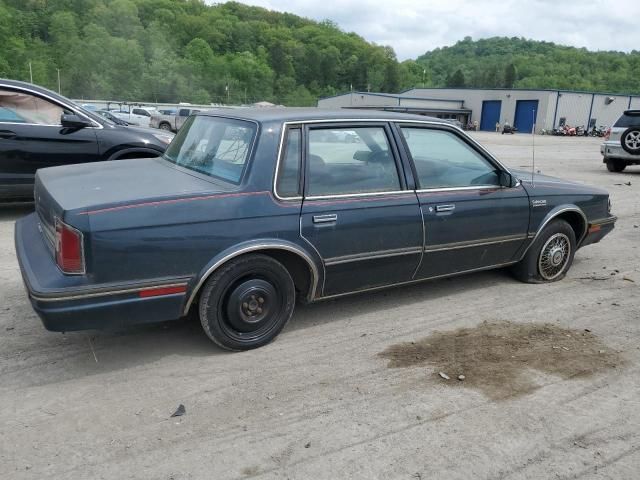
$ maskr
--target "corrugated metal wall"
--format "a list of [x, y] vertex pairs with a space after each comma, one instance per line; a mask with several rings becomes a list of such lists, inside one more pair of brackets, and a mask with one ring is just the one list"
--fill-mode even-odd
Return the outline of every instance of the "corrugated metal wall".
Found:
[[613, 125], [623, 112], [629, 108], [629, 96], [596, 94], [594, 97], [594, 102], [592, 114], [592, 118], [596, 118], [596, 125], [602, 125], [609, 126]]
[[536, 131], [552, 128], [553, 111], [549, 117], [550, 96], [556, 92], [529, 90], [514, 90], [504, 89], [500, 90], [484, 89], [418, 89], [407, 90], [403, 95], [417, 97], [443, 98], [464, 100], [464, 107], [473, 110], [471, 121], [481, 122], [482, 102], [489, 100], [501, 100], [501, 113], [500, 124], [508, 123], [514, 125], [516, 105], [518, 100], [538, 100], [538, 109], [536, 121]]
[[587, 126], [589, 121], [589, 116], [591, 109], [592, 94], [581, 93], [559, 92], [558, 104], [554, 127], [559, 126], [564, 117], [566, 125], [575, 126]]
[[[538, 108], [535, 131], [548, 130], [558, 126], [561, 118], [565, 117], [567, 125], [588, 127], [590, 118], [595, 119], [597, 125], [611, 126], [627, 108], [640, 109], [640, 96], [594, 94], [586, 92], [576, 92], [535, 90], [481, 89], [417, 88], [399, 94], [400, 100], [395, 96], [388, 96], [363, 93], [353, 93], [319, 100], [318, 107], [333, 108], [365, 106], [397, 106], [399, 102], [404, 106], [439, 109], [458, 109], [463, 108], [472, 110], [470, 121], [481, 123], [482, 101], [501, 100], [500, 124], [507, 122], [514, 125], [517, 102], [521, 100], [538, 100]], [[447, 100], [442, 102], [433, 100]]]

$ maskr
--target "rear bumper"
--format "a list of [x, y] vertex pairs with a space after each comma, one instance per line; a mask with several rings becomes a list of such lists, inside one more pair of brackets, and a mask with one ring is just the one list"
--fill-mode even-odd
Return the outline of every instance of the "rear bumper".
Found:
[[614, 159], [624, 160], [629, 163], [640, 163], [640, 156], [630, 154], [623, 149], [619, 141], [614, 141], [610, 142], [608, 141], [603, 143], [600, 147], [600, 151], [604, 158], [603, 161], [605, 163], [607, 158]]
[[580, 246], [582, 247], [588, 245], [592, 244], [597, 243], [605, 236], [613, 230], [617, 217], [613, 216], [603, 219], [597, 220], [590, 222], [588, 227], [587, 234], [584, 239]]
[[57, 267], [38, 230], [37, 214], [32, 214], [17, 221], [15, 227], [15, 246], [23, 281], [33, 308], [41, 319], [46, 329], [53, 331], [70, 331], [92, 329], [117, 328], [135, 324], [177, 319], [181, 317], [189, 278], [160, 279], [150, 282], [143, 282], [95, 285], [88, 283], [88, 277], [71, 276], [63, 275]]

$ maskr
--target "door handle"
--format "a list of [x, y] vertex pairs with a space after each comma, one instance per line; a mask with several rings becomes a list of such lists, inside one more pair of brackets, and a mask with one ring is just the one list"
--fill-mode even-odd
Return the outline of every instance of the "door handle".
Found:
[[316, 224], [327, 223], [336, 222], [337, 220], [337, 215], [335, 214], [328, 214], [324, 215], [314, 215], [313, 218], [313, 223]]
[[9, 139], [16, 137], [16, 133], [12, 131], [6, 130], [0, 130], [0, 138]]
[[446, 204], [444, 205], [437, 205], [436, 208], [436, 212], [445, 212], [452, 211], [455, 209], [455, 205], [453, 204]]

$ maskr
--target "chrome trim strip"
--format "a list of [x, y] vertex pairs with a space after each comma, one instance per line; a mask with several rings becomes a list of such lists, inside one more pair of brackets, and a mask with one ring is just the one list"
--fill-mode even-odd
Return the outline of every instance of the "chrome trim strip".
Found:
[[446, 244], [440, 244], [432, 246], [425, 246], [425, 253], [428, 253], [466, 248], [482, 246], [517, 241], [523, 241], [527, 239], [527, 235], [508, 235], [510, 236], [493, 237], [478, 241], [472, 241], [454, 242]]
[[306, 261], [311, 271], [312, 277], [311, 286], [308, 297], [310, 301], [314, 297], [318, 281], [318, 271], [316, 265], [308, 254], [301, 249], [290, 245], [280, 244], [272, 244], [264, 243], [245, 247], [228, 254], [221, 258], [205, 271], [192, 291], [185, 305], [183, 312], [186, 316], [198, 292], [204, 283], [213, 272], [229, 260], [246, 253], [263, 250], [274, 249], [289, 251], [296, 254]]
[[496, 185], [478, 185], [476, 186], [447, 187], [429, 188], [416, 190], [417, 193], [446, 192], [449, 191], [457, 191], [480, 190], [499, 190], [507, 187]]
[[422, 247], [407, 247], [403, 248], [385, 250], [347, 255], [329, 258], [324, 261], [326, 266], [330, 266], [353, 262], [370, 260], [407, 255], [418, 254], [422, 252]]
[[597, 225], [602, 226], [617, 222], [617, 218], [616, 216], [613, 216], [602, 219], [595, 220], [589, 223], [590, 226], [594, 226]]
[[[311, 120], [303, 120], [283, 122], [276, 162], [275, 174], [272, 187], [274, 196], [279, 200], [286, 201], [302, 200], [303, 196], [287, 197], [283, 197], [278, 194], [276, 187], [277, 177], [281, 160], [284, 139], [284, 135], [288, 127], [293, 125], [300, 126], [307, 124], [329, 124], [342, 123], [365, 122], [382, 122], [398, 124], [407, 124], [428, 125], [442, 127], [459, 132], [468, 140], [501, 168], [515, 178], [517, 178], [512, 172], [484, 147], [461, 129], [453, 125], [444, 122], [423, 120], [392, 118], [342, 118], [338, 119], [334, 118]], [[424, 192], [447, 191], [478, 189], [495, 188], [497, 189], [506, 187], [491, 185], [493, 186], [455, 187], [448, 187], [441, 189], [429, 189], [417, 190], [417, 192]], [[322, 198], [341, 198], [336, 196], [322, 196]], [[519, 180], [514, 188], [520, 187], [520, 180]], [[306, 197], [307, 200], [321, 197]], [[415, 190], [405, 190], [402, 192], [410, 192]], [[355, 196], [364, 194], [347, 194]]]
[[351, 198], [360, 198], [372, 196], [372, 197], [379, 196], [384, 196], [406, 194], [412, 194], [415, 192], [412, 190], [397, 190], [395, 191], [372, 192], [364, 193], [338, 194], [332, 195], [321, 195], [309, 196], [305, 197], [305, 201], [320, 200], [332, 199]]
[[[59, 302], [73, 300], [77, 300], [100, 297], [107, 296], [111, 296], [138, 292], [144, 290], [156, 288], [186, 286], [188, 285], [187, 281], [176, 283], [157, 283], [129, 288], [124, 288], [113, 290], [102, 290], [94, 292], [55, 296], [39, 296], [29, 292], [29, 296], [33, 299], [40, 302]], [[183, 295], [187, 292], [173, 294], [176, 295]]]
[[472, 269], [440, 275], [402, 282], [374, 287], [337, 294], [316, 298], [316, 301], [322, 301], [341, 297], [356, 294], [380, 290], [393, 287], [413, 284], [425, 281], [449, 277], [470, 273], [494, 269], [505, 267], [517, 263], [517, 261], [511, 262]]
[[586, 236], [588, 232], [588, 221], [586, 215], [577, 207], [566, 207], [560, 209], [551, 216], [541, 223], [532, 240], [527, 246], [524, 250], [519, 260], [523, 259], [530, 248], [537, 239], [544, 228], [553, 220], [563, 213], [568, 212], [574, 212], [578, 213], [582, 216], [584, 225], [584, 229], [582, 234], [579, 240], [576, 240], [576, 249], [580, 248], [580, 246]]

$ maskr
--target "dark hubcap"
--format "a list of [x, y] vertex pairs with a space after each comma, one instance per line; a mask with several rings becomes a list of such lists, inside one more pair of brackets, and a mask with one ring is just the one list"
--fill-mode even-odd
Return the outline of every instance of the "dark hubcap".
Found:
[[279, 309], [279, 301], [277, 293], [273, 285], [265, 280], [259, 279], [252, 279], [243, 281], [232, 288], [228, 297], [226, 312], [229, 320], [230, 326], [239, 332], [254, 332], [267, 325], [272, 318], [276, 315]]

